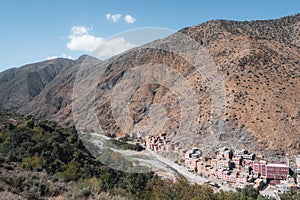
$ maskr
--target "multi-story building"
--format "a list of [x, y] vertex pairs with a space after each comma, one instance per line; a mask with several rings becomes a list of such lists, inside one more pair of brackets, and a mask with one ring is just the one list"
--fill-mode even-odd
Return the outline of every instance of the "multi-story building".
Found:
[[253, 160], [255, 158], [255, 154], [251, 153], [250, 153], [247, 151], [243, 149], [244, 150], [235, 150], [233, 155], [234, 157], [234, 158], [238, 159], [242, 158], [248, 160]]
[[224, 168], [228, 167], [228, 160], [224, 158], [219, 158], [221, 159], [211, 159], [211, 166], [215, 168]]
[[192, 148], [192, 149], [187, 151], [185, 154], [185, 158], [200, 158], [202, 155], [202, 151], [197, 148]]
[[222, 158], [229, 159], [230, 151], [227, 147], [222, 147], [224, 148], [220, 148], [218, 152], [216, 158], [217, 156], [217, 160], [218, 159]]
[[192, 171], [196, 171], [197, 169], [197, 164], [200, 160], [200, 158], [202, 155], [202, 151], [201, 151], [197, 148], [192, 148], [192, 149], [187, 151], [185, 154], [185, 166], [191, 170]]
[[277, 179], [279, 180], [284, 179], [284, 180], [288, 177], [289, 173], [289, 168], [287, 164], [268, 163], [265, 161], [260, 161], [256, 163], [254, 162], [251, 163], [251, 166], [254, 172], [265, 178], [273, 179]]

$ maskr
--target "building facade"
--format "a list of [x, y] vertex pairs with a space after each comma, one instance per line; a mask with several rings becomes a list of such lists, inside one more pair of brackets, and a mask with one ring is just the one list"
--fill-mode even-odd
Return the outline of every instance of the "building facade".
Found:
[[254, 172], [265, 178], [271, 179], [286, 180], [289, 174], [289, 169], [288, 165], [284, 164], [270, 163], [265, 162], [267, 161], [260, 161], [256, 163], [254, 162], [252, 162], [251, 166]]

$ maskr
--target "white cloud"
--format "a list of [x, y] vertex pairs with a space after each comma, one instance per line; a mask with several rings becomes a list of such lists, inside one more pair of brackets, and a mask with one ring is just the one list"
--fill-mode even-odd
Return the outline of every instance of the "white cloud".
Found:
[[135, 22], [136, 20], [136, 19], [132, 17], [133, 16], [127, 14], [126, 16], [125, 14], [124, 20], [127, 24], [131, 24]]
[[71, 28], [71, 36], [70, 34], [68, 38], [71, 40], [67, 43], [67, 47], [69, 50], [78, 51], [85, 51], [90, 52], [92, 51], [101, 44], [103, 43], [103, 38], [94, 36], [89, 34], [90, 29], [87, 28], [83, 26], [75, 26]]
[[111, 14], [109, 13], [105, 15], [107, 20], [109, 20], [115, 23], [119, 21], [121, 19], [122, 15], [120, 14]]
[[71, 42], [67, 43], [67, 48], [74, 51], [74, 50], [79, 51], [92, 51], [103, 42], [103, 39], [101, 38], [90, 35], [86, 35], [76, 36], [73, 35], [69, 36], [70, 41]]
[[[123, 14], [115, 14], [107, 13], [109, 14], [105, 14], [106, 19], [111, 21], [115, 23], [119, 21], [121, 19], [122, 15]], [[130, 24], [134, 23], [136, 20], [135, 18], [128, 14], [126, 14], [123, 19], [124, 19], [125, 23]]]
[[[96, 57], [101, 59], [105, 59], [123, 52], [134, 47], [135, 47], [135, 45], [127, 41], [126, 41], [124, 37], [116, 37], [112, 39], [108, 40], [105, 40], [101, 37], [94, 36], [89, 33], [90, 29], [83, 26], [75, 26], [71, 28], [71, 32], [69, 36], [68, 35], [69, 42], [66, 44], [68, 49], [74, 51], [84, 51], [92, 54]], [[57, 56], [51, 56], [47, 59], [51, 59], [59, 57]], [[66, 53], [61, 57], [67, 57]]]
[[122, 15], [120, 14], [114, 14], [116, 15], [112, 15], [111, 18], [113, 22], [117, 22], [119, 19], [120, 21], [120, 19]]
[[71, 29], [71, 34], [74, 35], [79, 35], [88, 34], [89, 29], [83, 26], [73, 26]]
[[61, 56], [50, 56], [45, 59], [50, 60], [60, 58], [75, 59], [73, 57], [68, 55], [64, 53], [62, 53]]
[[105, 59], [110, 57], [121, 53], [126, 51], [127, 50], [132, 48], [136, 46], [135, 45], [126, 41], [124, 37], [118, 37], [107, 41], [105, 41], [96, 49], [95, 49], [94, 53], [96, 57], [101, 59]]

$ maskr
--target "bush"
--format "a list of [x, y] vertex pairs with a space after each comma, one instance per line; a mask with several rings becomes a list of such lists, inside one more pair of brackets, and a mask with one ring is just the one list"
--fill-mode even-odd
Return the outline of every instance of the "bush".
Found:
[[28, 170], [34, 171], [41, 170], [42, 168], [41, 161], [41, 157], [39, 156], [35, 156], [33, 157], [29, 157], [23, 160], [20, 165], [21, 167], [22, 168]]
[[74, 180], [74, 181], [78, 180], [81, 176], [80, 168], [80, 164], [78, 162], [72, 161], [71, 161], [66, 167], [65, 171], [56, 173], [57, 177], [61, 178], [66, 181], [69, 181]]
[[25, 124], [26, 127], [33, 129], [35, 124], [34, 125], [34, 121], [31, 119], [30, 119], [26, 121]]
[[126, 142], [125, 142], [122, 140], [110, 139], [110, 140], [112, 143], [113, 144], [121, 149], [126, 150], [128, 150], [141, 151], [145, 149], [138, 143], [134, 144], [130, 144]]

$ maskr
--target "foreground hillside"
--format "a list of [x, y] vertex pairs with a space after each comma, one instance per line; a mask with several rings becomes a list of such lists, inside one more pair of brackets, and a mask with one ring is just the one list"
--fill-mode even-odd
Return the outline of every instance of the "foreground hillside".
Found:
[[[76, 132], [73, 128], [63, 128], [50, 121], [38, 121], [30, 116], [25, 117], [5, 111], [0, 110], [0, 199], [6, 200], [27, 199], [33, 200], [38, 199], [110, 199], [108, 200], [120, 199], [200, 199], [222, 200], [227, 199], [235, 200], [242, 199], [263, 199], [256, 190], [250, 187], [240, 190], [236, 193], [232, 192], [225, 192], [221, 191], [216, 194], [210, 186], [204, 185], [191, 185], [184, 180], [180, 179], [176, 182], [160, 179], [152, 173], [144, 174], [131, 174], [115, 171], [104, 166], [92, 157], [82, 144]], [[292, 198], [292, 195], [285, 195], [286, 199]]]
[[[106, 62], [107, 69], [98, 81], [96, 91], [87, 87], [83, 96], [90, 96], [96, 94], [94, 105], [96, 109], [99, 124], [106, 133], [121, 136], [126, 134], [126, 130], [138, 130], [148, 123], [152, 105], [160, 105], [166, 110], [168, 118], [161, 131], [176, 137], [182, 115], [178, 99], [171, 89], [159, 84], [146, 84], [138, 87], [128, 101], [120, 98], [120, 102], [125, 101], [129, 102], [129, 113], [130, 121], [122, 127], [116, 121], [112, 113], [111, 105], [113, 101], [112, 92], [116, 85], [126, 79], [126, 73], [134, 67], [150, 63], [166, 65], [175, 70], [185, 78], [193, 88], [198, 104], [197, 110], [199, 114], [198, 129], [194, 136], [198, 139], [193, 141], [203, 149], [217, 148], [225, 145], [240, 149], [246, 148], [258, 154], [263, 154], [274, 160], [278, 159], [287, 152], [293, 154], [300, 153], [300, 145], [298, 141], [300, 137], [300, 50], [299, 46], [300, 24], [300, 14], [275, 20], [242, 22], [219, 20], [211, 21], [195, 26], [186, 28], [179, 31], [198, 42], [209, 54], [216, 66], [217, 73], [222, 77], [226, 99], [224, 106], [224, 116], [221, 120], [224, 125], [223, 132], [218, 134], [213, 140], [207, 137], [212, 130], [212, 102], [205, 75], [196, 71], [193, 65], [182, 57], [174, 53], [180, 47], [172, 46], [172, 36], [152, 43], [165, 47], [173, 47], [173, 53], [162, 49], [140, 48], [133, 49]], [[101, 65], [102, 61], [86, 56], [84, 56], [75, 61], [63, 59], [57, 59], [5, 71], [0, 74], [0, 107], [24, 114], [32, 114], [40, 118], [54, 120], [63, 125], [73, 124], [72, 111], [72, 96], [76, 73], [81, 66]], [[179, 94], [184, 94], [185, 88], [180, 86], [176, 89]], [[169, 75], [165, 75], [163, 79], [177, 82]], [[183, 144], [183, 146], [194, 144]], [[179, 140], [184, 143], [183, 139]]]
[[152, 173], [146, 174], [128, 174], [112, 170], [103, 165], [98, 161], [85, 149], [74, 128], [62, 128], [53, 122], [47, 121], [36, 121], [30, 116], [26, 117], [0, 110], [0, 117], [0, 199], [39, 199], [42, 197], [57, 197], [57, 199], [85, 199], [89, 198], [96, 199], [126, 199], [131, 196], [134, 197], [143, 197], [149, 191], [148, 184], [152, 185], [157, 178]]

